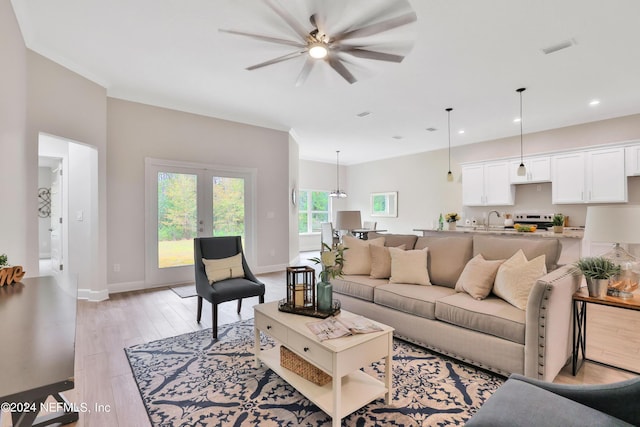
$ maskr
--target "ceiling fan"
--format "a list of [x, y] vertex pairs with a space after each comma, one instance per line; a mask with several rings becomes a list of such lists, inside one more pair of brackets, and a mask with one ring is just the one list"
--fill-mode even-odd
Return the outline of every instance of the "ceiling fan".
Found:
[[[326, 30], [326, 21], [330, 18], [318, 10], [309, 16], [309, 25], [305, 26], [296, 17], [274, 0], [263, 0], [265, 4], [287, 24], [298, 36], [298, 40], [293, 40], [228, 29], [220, 29], [221, 32], [252, 38], [266, 42], [295, 47], [295, 51], [279, 57], [247, 67], [246, 70], [255, 70], [263, 67], [306, 56], [304, 65], [296, 80], [296, 86], [303, 85], [316, 63], [321, 61], [327, 64], [349, 83], [353, 85], [357, 80], [345, 64], [350, 62], [351, 57], [365, 59], [400, 63], [404, 58], [403, 54], [384, 52], [370, 49], [373, 43], [368, 43], [363, 39], [415, 22], [417, 17], [406, 0], [385, 0], [383, 9], [379, 10], [342, 30], [331, 34]], [[380, 45], [380, 40], [377, 36], [375, 44]]]

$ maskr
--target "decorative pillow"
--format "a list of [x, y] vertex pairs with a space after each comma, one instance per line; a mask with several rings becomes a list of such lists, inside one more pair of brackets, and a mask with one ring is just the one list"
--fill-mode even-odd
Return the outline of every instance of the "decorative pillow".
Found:
[[[369, 245], [371, 260], [371, 269], [370, 278], [387, 279], [391, 276], [391, 257], [388, 247], [384, 246]], [[405, 250], [405, 246], [404, 244], [397, 247], [399, 249]]]
[[493, 293], [518, 308], [525, 310], [530, 291], [538, 279], [547, 273], [545, 261], [545, 255], [540, 255], [529, 262], [521, 249], [509, 259], [504, 262], [498, 269], [494, 283]]
[[497, 272], [504, 260], [485, 260], [480, 253], [467, 263], [456, 284], [455, 290], [459, 292], [466, 292], [474, 298], [478, 300], [484, 299], [488, 296], [492, 289]]
[[369, 247], [370, 245], [384, 247], [385, 238], [380, 238], [369, 240], [363, 240], [350, 236], [343, 236], [343, 246], [349, 250], [345, 250], [343, 255], [344, 261], [342, 272], [344, 274], [350, 275], [354, 274], [369, 275], [371, 271], [371, 259]]
[[426, 285], [431, 285], [427, 268], [427, 261], [428, 247], [421, 250], [410, 250], [406, 251], [392, 247], [389, 250], [391, 258], [391, 268], [390, 283], [396, 283]]
[[234, 278], [244, 277], [244, 272], [242, 262], [242, 252], [236, 255], [231, 257], [219, 259], [208, 259], [202, 258], [202, 261], [205, 267], [205, 271], [210, 284], [227, 279]]

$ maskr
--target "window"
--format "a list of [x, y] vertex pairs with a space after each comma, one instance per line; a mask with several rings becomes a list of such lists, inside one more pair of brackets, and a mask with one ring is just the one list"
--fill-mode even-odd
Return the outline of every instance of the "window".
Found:
[[299, 234], [306, 233], [321, 232], [321, 223], [330, 221], [329, 192], [324, 191], [300, 190], [298, 207], [299, 211]]

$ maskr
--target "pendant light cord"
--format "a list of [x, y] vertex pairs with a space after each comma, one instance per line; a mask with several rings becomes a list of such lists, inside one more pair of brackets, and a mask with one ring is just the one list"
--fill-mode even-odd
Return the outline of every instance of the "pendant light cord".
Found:
[[451, 153], [451, 140], [450, 121], [450, 114], [452, 110], [452, 108], [447, 108], [446, 110], [448, 114], [448, 168], [449, 174], [451, 171], [450, 163]]
[[520, 88], [516, 90], [518, 91], [520, 95], [520, 136], [521, 156], [521, 166], [523, 163], [523, 117], [522, 110], [523, 112], [522, 103], [522, 92], [527, 89], [525, 88]]
[[337, 181], [337, 186], [336, 193], [338, 194], [340, 193], [339, 178], [339, 150], [336, 151], [337, 161], [336, 174], [337, 178], [336, 183]]

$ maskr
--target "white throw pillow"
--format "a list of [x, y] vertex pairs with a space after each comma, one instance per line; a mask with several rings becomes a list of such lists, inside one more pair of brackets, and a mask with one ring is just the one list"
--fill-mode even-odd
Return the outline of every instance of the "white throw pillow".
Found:
[[478, 254], [467, 263], [456, 284], [455, 290], [459, 292], [465, 292], [477, 300], [485, 299], [491, 292], [498, 269], [505, 260], [485, 260], [481, 254]]
[[346, 249], [343, 254], [344, 261], [342, 271], [343, 274], [352, 275], [369, 275], [371, 271], [371, 259], [369, 245], [384, 246], [385, 238], [383, 237], [370, 240], [363, 240], [350, 236], [343, 236], [343, 244]]
[[530, 292], [536, 281], [541, 277], [547, 273], [545, 261], [545, 255], [540, 255], [529, 262], [521, 249], [509, 259], [502, 263], [497, 272], [493, 289], [493, 293], [518, 308], [525, 310]]
[[207, 259], [203, 258], [202, 261], [205, 267], [205, 271], [210, 284], [227, 279], [244, 277], [244, 272], [242, 262], [242, 252], [236, 255], [231, 257], [219, 259]]
[[389, 250], [391, 257], [391, 275], [389, 279], [391, 283], [413, 284], [422, 285], [431, 285], [427, 268], [427, 261], [428, 247], [421, 250], [404, 250], [391, 247]]
[[[371, 269], [370, 276], [371, 278], [388, 279], [391, 274], [391, 258], [389, 248], [384, 246], [369, 245], [371, 260]], [[406, 245], [402, 244], [396, 248], [405, 250]]]

